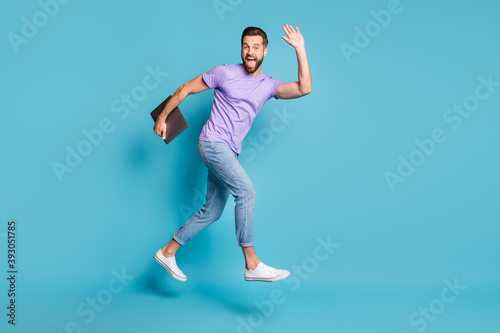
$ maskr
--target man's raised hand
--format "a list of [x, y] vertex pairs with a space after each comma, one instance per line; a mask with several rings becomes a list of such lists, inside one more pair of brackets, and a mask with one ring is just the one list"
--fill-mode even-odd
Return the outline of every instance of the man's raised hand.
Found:
[[294, 27], [297, 29], [295, 30], [291, 25], [287, 24], [286, 25], [282, 27], [288, 37], [281, 36], [282, 40], [283, 39], [289, 44], [296, 49], [299, 48], [304, 48], [305, 46], [305, 42], [303, 36], [302, 36], [298, 27]]

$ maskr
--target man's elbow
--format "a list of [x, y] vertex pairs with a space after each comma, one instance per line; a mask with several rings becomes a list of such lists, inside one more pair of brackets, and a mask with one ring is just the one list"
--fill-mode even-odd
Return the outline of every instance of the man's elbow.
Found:
[[312, 85], [307, 86], [309, 87], [305, 87], [301, 89], [300, 90], [300, 91], [303, 97], [304, 96], [310, 94], [312, 91]]
[[192, 94], [191, 88], [188, 81], [179, 87], [177, 91], [179, 97], [182, 99], [186, 98], [188, 95]]

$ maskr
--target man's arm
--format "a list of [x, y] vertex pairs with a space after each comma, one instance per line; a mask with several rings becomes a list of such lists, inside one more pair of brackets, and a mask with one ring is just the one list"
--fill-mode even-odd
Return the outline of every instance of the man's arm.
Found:
[[164, 140], [166, 137], [166, 131], [167, 129], [165, 121], [168, 115], [178, 106], [179, 106], [186, 97], [191, 94], [196, 94], [204, 91], [209, 89], [209, 87], [204, 81], [201, 74], [198, 77], [185, 83], [179, 87], [169, 100], [155, 122], [154, 129], [155, 134], [160, 135]]
[[279, 86], [276, 91], [275, 97], [282, 99], [291, 99], [301, 97], [308, 94], [312, 91], [312, 84], [311, 75], [305, 48], [305, 42], [303, 36], [302, 36], [298, 27], [296, 27], [296, 31], [292, 26], [287, 24], [283, 28], [287, 36], [287, 37], [282, 36], [283, 39], [292, 46], [293, 46], [296, 52], [298, 64], [298, 81], [286, 83]]

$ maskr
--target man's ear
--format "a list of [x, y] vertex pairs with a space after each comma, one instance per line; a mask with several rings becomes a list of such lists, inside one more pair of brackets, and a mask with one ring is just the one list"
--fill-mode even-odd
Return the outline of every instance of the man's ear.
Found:
[[264, 50], [264, 56], [266, 56], [268, 51], [267, 46]]

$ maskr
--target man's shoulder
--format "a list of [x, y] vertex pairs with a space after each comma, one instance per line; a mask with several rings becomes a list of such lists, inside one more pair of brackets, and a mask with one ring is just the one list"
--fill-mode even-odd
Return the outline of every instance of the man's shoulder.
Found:
[[222, 65], [217, 65], [210, 70], [209, 72], [218, 73], [225, 73], [223, 74], [232, 73], [238, 73], [241, 71], [240, 66], [241, 68], [241, 64], [220, 64]]
[[236, 72], [236, 73], [240, 72], [242, 68], [242, 64], [225, 64], [222, 66], [225, 66], [228, 71], [232, 72]]
[[222, 67], [228, 69], [235, 69], [242, 66], [240, 65], [242, 64], [227, 64], [226, 63], [219, 65], [215, 66], [216, 68], [219, 67], [219, 68]]
[[242, 63], [238, 63], [236, 64], [225, 64], [217, 66], [218, 67], [220, 71], [224, 72], [225, 77], [230, 79], [234, 79], [238, 80], [244, 78], [244, 74], [245, 72], [242, 66]]
[[284, 83], [281, 80], [273, 78], [273, 77], [268, 75], [264, 73], [262, 73], [264, 77], [264, 80], [271, 83], [277, 82], [280, 83]]

